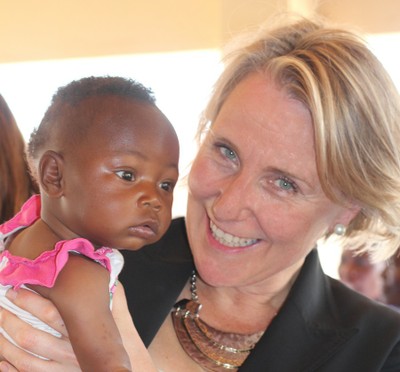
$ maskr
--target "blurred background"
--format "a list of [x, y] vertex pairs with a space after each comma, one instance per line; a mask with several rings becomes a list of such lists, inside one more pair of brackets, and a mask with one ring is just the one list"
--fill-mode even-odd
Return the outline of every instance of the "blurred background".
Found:
[[[200, 113], [206, 103], [214, 81], [222, 67], [220, 61], [225, 44], [238, 33], [256, 28], [273, 14], [280, 11], [292, 11], [306, 16], [316, 13], [338, 23], [350, 26], [363, 34], [369, 43], [371, 48], [388, 70], [396, 84], [400, 88], [400, 0], [172, 0], [0, 0], [0, 91], [10, 107], [26, 140], [39, 123], [50, 102], [51, 97], [58, 87], [85, 76], [98, 75], [117, 75], [132, 78], [153, 89], [159, 106], [175, 126], [181, 143], [181, 175], [185, 175], [191, 160], [196, 151], [196, 145], [193, 139]], [[323, 247], [323, 264], [332, 276], [337, 276], [338, 254], [332, 249]], [[183, 180], [176, 190], [173, 214], [177, 216], [185, 214], [186, 196], [185, 186]]]

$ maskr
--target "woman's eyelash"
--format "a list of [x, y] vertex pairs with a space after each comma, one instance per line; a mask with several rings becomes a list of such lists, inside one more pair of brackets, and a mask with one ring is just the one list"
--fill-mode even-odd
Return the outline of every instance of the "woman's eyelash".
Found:
[[296, 183], [292, 181], [288, 178], [284, 176], [282, 176], [278, 178], [277, 181], [280, 182], [279, 187], [284, 190], [289, 191], [293, 190], [293, 192], [298, 192], [298, 187]]
[[[274, 181], [270, 181], [274, 183], [276, 187], [283, 191], [295, 193], [299, 192], [299, 188], [297, 184], [289, 178], [283, 175], [279, 175]], [[238, 161], [237, 157], [236, 152], [229, 147], [229, 146], [222, 142], [217, 142], [213, 145], [223, 157], [229, 160], [237, 162]]]
[[216, 143], [215, 146], [223, 156], [227, 158], [232, 160], [237, 158], [235, 151], [234, 151], [229, 147], [226, 145], [222, 143]]

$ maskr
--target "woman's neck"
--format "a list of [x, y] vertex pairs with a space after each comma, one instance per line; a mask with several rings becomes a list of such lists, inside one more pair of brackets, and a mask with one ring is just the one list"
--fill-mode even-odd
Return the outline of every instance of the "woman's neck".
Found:
[[300, 270], [301, 265], [288, 276], [286, 280], [271, 280], [249, 286], [231, 287], [214, 287], [207, 284], [199, 277], [196, 281], [198, 300], [202, 305], [201, 314], [201, 318], [211, 326], [226, 332], [241, 333], [253, 333], [265, 330], [279, 311], [285, 301], [294, 282]]

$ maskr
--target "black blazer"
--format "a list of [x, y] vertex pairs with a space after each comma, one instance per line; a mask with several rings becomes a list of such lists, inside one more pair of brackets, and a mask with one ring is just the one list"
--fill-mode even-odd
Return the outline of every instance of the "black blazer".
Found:
[[[370, 300], [350, 290], [339, 282], [325, 275], [321, 268], [317, 251], [313, 250], [308, 256], [282, 308], [241, 368], [239, 372], [255, 372], [259, 371], [278, 372], [351, 372], [400, 371], [400, 313]], [[167, 233], [159, 242], [135, 252], [124, 251], [125, 266], [119, 278], [125, 287], [129, 308], [137, 328], [146, 345], [150, 343], [162, 323], [168, 315], [193, 269], [193, 263], [187, 239], [183, 217], [173, 221]]]

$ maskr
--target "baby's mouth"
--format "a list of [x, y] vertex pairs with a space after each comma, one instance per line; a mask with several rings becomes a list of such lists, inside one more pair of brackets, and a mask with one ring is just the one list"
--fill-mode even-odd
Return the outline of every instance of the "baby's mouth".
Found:
[[219, 228], [210, 220], [210, 227], [212, 235], [218, 242], [226, 246], [231, 247], [246, 247], [255, 244], [258, 240], [256, 239], [244, 238], [236, 236], [233, 235], [225, 232]]
[[139, 237], [146, 239], [151, 239], [158, 235], [159, 229], [159, 224], [156, 220], [152, 219], [147, 219], [131, 227], [130, 230]]

